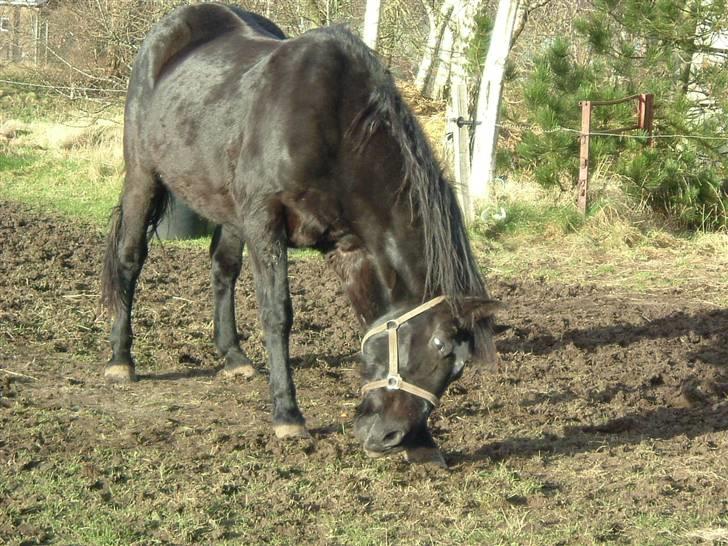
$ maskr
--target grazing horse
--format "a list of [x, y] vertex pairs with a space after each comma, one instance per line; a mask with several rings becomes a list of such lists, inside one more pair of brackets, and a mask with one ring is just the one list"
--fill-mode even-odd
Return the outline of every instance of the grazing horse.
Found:
[[147, 254], [147, 239], [163, 215], [171, 191], [217, 226], [211, 245], [215, 345], [224, 359], [224, 372], [249, 376], [256, 371], [239, 343], [235, 320], [234, 287], [241, 268], [243, 245], [248, 245], [268, 360], [273, 429], [278, 438], [308, 436], [298, 405], [289, 362], [289, 335], [293, 318], [287, 271], [287, 247], [308, 247], [320, 250], [340, 279], [365, 334], [362, 346], [362, 399], [353, 428], [372, 457], [401, 450], [437, 450], [427, 427], [428, 417], [450, 382], [459, 377], [467, 361], [496, 359], [491, 320], [496, 303], [490, 300], [475, 261], [453, 191], [444, 178], [421, 129], [395, 87], [392, 77], [368, 48], [346, 28], [337, 27], [317, 29], [290, 40], [268, 19], [236, 8], [207, 3], [175, 9], [154, 27], [141, 47], [132, 70], [125, 112], [124, 153], [127, 172], [120, 202], [113, 215], [103, 275], [103, 299], [114, 315], [111, 337], [112, 355], [104, 371], [108, 382], [134, 381], [131, 315], [136, 282]]

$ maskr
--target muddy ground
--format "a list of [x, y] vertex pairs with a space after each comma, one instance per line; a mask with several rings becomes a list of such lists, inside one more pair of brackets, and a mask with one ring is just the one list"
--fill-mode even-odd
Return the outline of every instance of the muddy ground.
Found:
[[[291, 346], [300, 403], [314, 437], [312, 442], [281, 442], [272, 437], [265, 370], [251, 380], [226, 380], [216, 374], [221, 367], [211, 342], [211, 304], [207, 253], [204, 249], [154, 245], [140, 284], [135, 324], [139, 382], [129, 386], [106, 386], [101, 369], [108, 356], [108, 322], [97, 306], [103, 238], [96, 230], [13, 203], [0, 204], [0, 544], [115, 544], [278, 543], [549, 544], [718, 542], [728, 525], [728, 310], [709, 303], [716, 287], [710, 284], [653, 293], [489, 277], [491, 293], [508, 305], [500, 320], [511, 327], [497, 339], [502, 362], [498, 367], [468, 372], [449, 392], [431, 422], [451, 469], [408, 465], [399, 458], [367, 460], [350, 432], [358, 387], [356, 352], [360, 334], [336, 281], [319, 259], [293, 257], [290, 274], [295, 317]], [[261, 364], [264, 356], [248, 268], [239, 282], [237, 303], [240, 328], [249, 355]]]

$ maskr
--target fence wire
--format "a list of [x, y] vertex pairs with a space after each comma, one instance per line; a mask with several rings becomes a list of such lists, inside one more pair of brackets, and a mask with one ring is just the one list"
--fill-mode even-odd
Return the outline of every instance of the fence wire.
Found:
[[[648, 138], [659, 139], [689, 139], [711, 141], [728, 141], [728, 137], [699, 135], [675, 134], [664, 134], [654, 133], [651, 135], [629, 134], [597, 131], [592, 131], [586, 134], [590, 136], [611, 137], [625, 139], [644, 139]], [[30, 87], [57, 90], [80, 92], [111, 93], [125, 94], [127, 89], [109, 88], [102, 88], [67, 86], [62, 86], [24, 82], [4, 79], [0, 79], [0, 83], [26, 87]], [[538, 131], [539, 133], [546, 134], [561, 132], [574, 134], [580, 136], [583, 134], [580, 130], [560, 126], [549, 129], [543, 129], [532, 125], [508, 123], [504, 124], [499, 123], [495, 126], [501, 129], [529, 131]]]
[[88, 87], [68, 86], [64, 86], [23, 82], [10, 80], [0, 79], [0, 83], [4, 83], [18, 86], [27, 87], [43, 88], [45, 89], [58, 90], [82, 92], [113, 93], [126, 93], [126, 89], [110, 88], [96, 88]]

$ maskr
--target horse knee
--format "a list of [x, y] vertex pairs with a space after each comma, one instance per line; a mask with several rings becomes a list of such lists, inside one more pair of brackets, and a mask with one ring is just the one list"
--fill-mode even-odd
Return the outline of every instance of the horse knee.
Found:
[[140, 271], [147, 256], [147, 247], [145, 242], [139, 245], [128, 246], [119, 250], [119, 264], [123, 273], [127, 276], [132, 276], [136, 274]]
[[227, 285], [234, 284], [238, 277], [242, 267], [242, 260], [226, 257], [214, 257], [212, 263], [212, 276], [215, 283], [218, 284]]
[[266, 332], [271, 335], [288, 336], [292, 327], [293, 318], [292, 313], [292, 309], [289, 305], [274, 309], [262, 309], [260, 314], [261, 316], [261, 321]]

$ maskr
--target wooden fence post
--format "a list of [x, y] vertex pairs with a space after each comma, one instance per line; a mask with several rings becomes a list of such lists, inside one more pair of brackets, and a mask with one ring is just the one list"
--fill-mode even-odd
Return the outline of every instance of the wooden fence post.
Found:
[[649, 147], [654, 147], [655, 141], [653, 137], [654, 103], [654, 95], [650, 93], [651, 94], [640, 94], [638, 105], [638, 127], [643, 130], [649, 135], [648, 140]]
[[453, 169], [456, 194], [467, 225], [472, 223], [474, 216], [474, 209], [470, 191], [470, 180], [471, 176], [470, 165], [470, 136], [468, 128], [470, 124], [465, 119], [468, 114], [467, 88], [464, 83], [458, 83], [451, 91], [451, 112], [449, 116], [450, 122], [454, 124], [452, 131], [454, 156], [453, 161]]
[[591, 115], [592, 105], [591, 101], [581, 101], [580, 103], [582, 110], [582, 118], [580, 138], [580, 153], [579, 174], [577, 204], [578, 209], [582, 215], [586, 214], [588, 204], [587, 200], [589, 175], [589, 142], [591, 127]]
[[637, 121], [636, 125], [614, 129], [602, 129], [596, 134], [603, 135], [613, 135], [642, 128], [648, 135], [648, 144], [654, 148], [655, 142], [653, 135], [654, 105], [654, 94], [639, 94], [620, 99], [601, 101], [580, 101], [582, 112], [582, 121], [580, 135], [580, 152], [577, 206], [582, 215], [585, 215], [588, 205], [589, 166], [589, 142], [591, 131], [591, 117], [592, 109], [597, 106], [612, 106], [637, 99]]

